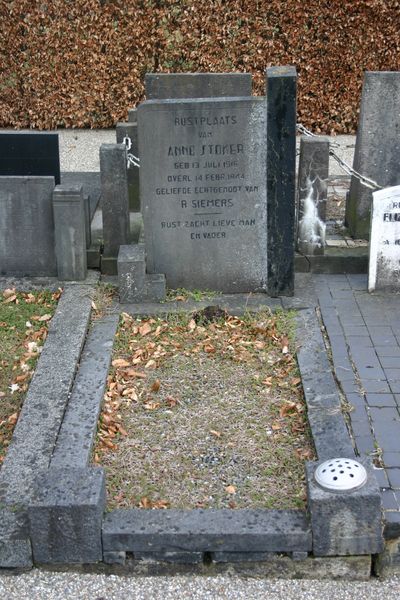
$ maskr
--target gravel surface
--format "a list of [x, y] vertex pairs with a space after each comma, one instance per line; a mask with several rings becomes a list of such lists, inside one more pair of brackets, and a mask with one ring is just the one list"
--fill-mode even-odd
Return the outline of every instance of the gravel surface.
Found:
[[16, 576], [8, 576], [0, 575], [0, 599], [5, 600], [156, 600], [178, 600], [182, 599], [219, 600], [283, 599], [288, 600], [360, 600], [398, 600], [400, 596], [400, 578], [396, 577], [381, 581], [356, 582], [295, 580], [262, 580], [223, 576], [213, 577], [143, 577], [129, 578], [99, 575], [80, 575], [73, 573], [51, 573], [34, 570], [27, 574]]

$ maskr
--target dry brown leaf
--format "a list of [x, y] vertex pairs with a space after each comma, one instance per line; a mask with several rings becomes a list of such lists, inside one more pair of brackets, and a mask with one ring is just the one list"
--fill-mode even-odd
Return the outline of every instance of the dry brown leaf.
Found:
[[159, 402], [150, 401], [152, 402], [148, 402], [143, 405], [146, 410], [156, 410], [161, 407]]
[[210, 433], [216, 437], [220, 438], [222, 434], [220, 431], [214, 430], [210, 430]]
[[182, 302], [186, 301], [186, 297], [181, 295], [177, 296], [176, 296], [175, 300], [178, 301]]
[[236, 494], [236, 490], [235, 486], [231, 485], [229, 485], [225, 487], [225, 491], [229, 494]]
[[145, 364], [145, 369], [155, 368], [156, 366], [156, 361], [152, 359]]
[[197, 326], [195, 320], [193, 319], [191, 319], [188, 324], [188, 329], [189, 331], [193, 331], [195, 330]]
[[289, 341], [287, 337], [285, 335], [281, 340], [282, 354], [288, 354], [289, 350], [288, 345], [289, 347]]
[[126, 367], [130, 366], [130, 364], [127, 360], [120, 358], [112, 361], [112, 366], [117, 368], [120, 367]]
[[153, 392], [158, 392], [160, 388], [160, 380], [158, 379], [156, 379], [151, 386], [150, 390]]
[[140, 326], [139, 328], [139, 332], [142, 337], [143, 337], [149, 334], [152, 330], [151, 325], [147, 322]]
[[51, 314], [45, 314], [41, 316], [38, 319], [39, 322], [46, 322], [50, 320], [51, 320], [52, 316]]
[[2, 294], [5, 299], [10, 298], [10, 297], [15, 295], [16, 291], [16, 289], [14, 288], [8, 288], [2, 292], [4, 293]]
[[165, 401], [169, 407], [173, 407], [177, 405], [178, 404], [178, 400], [173, 397], [174, 396], [168, 395], [167, 395], [165, 399]]
[[281, 406], [279, 413], [282, 418], [287, 416], [297, 411], [297, 406], [295, 402], [289, 401], [288, 401]]

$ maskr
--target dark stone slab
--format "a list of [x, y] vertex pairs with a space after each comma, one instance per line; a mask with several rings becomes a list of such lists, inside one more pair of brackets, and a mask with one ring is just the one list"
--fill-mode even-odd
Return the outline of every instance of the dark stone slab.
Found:
[[319, 463], [310, 463], [306, 464], [308, 499], [308, 506], [310, 514], [313, 533], [313, 552], [315, 556], [333, 556], [374, 554], [383, 550], [381, 506], [381, 496], [372, 466], [368, 460], [360, 460], [367, 470], [368, 478], [366, 484], [361, 488], [348, 492], [337, 493], [323, 489], [315, 482], [314, 472]]
[[119, 315], [115, 314], [95, 321], [88, 335], [80, 360], [79, 367], [64, 418], [62, 422], [51, 461], [51, 466], [59, 468], [64, 467], [84, 468], [89, 464], [93, 442], [96, 431], [100, 409], [102, 404], [107, 377], [111, 359], [114, 337], [118, 323]]
[[104, 252], [104, 257], [117, 257], [120, 245], [128, 244], [130, 240], [129, 203], [127, 176], [126, 149], [125, 144], [102, 144], [100, 148], [100, 163], [102, 198], [103, 230]]
[[145, 92], [147, 100], [155, 99], [198, 98], [221, 97], [234, 97], [251, 96], [252, 90], [252, 78], [250, 73], [147, 73], [145, 76]]
[[220, 510], [208, 509], [152, 511], [148, 510], [133, 509], [112, 511], [105, 516], [103, 527], [103, 547], [105, 551], [154, 552], [266, 552], [309, 551], [311, 547], [311, 538], [306, 515], [302, 511]]
[[22, 132], [14, 132], [0, 133], [0, 176], [49, 176], [54, 178], [56, 185], [60, 184], [60, 174], [59, 141], [58, 134], [54, 133], [45, 133], [39, 132], [31, 133]]
[[[257, 561], [267, 561], [272, 560], [277, 557], [276, 553], [270, 552], [212, 552], [212, 560], [217, 563], [229, 563]], [[306, 556], [309, 554], [305, 552]]]
[[268, 291], [271, 296], [292, 295], [294, 283], [294, 229], [295, 207], [295, 170], [296, 116], [296, 84], [297, 76], [295, 67], [271, 67], [266, 70], [267, 122], [267, 185], [268, 251]]
[[36, 489], [28, 509], [33, 557], [36, 564], [74, 564], [98, 562], [102, 560], [101, 526], [105, 504], [105, 478], [103, 468], [51, 468], [37, 478]]
[[[400, 72], [378, 72], [366, 71], [364, 78], [359, 121], [353, 164], [354, 169], [377, 182], [382, 188], [400, 184], [400, 170], [398, 158], [400, 151], [400, 142], [398, 133], [400, 125], [400, 118], [398, 108], [400, 101]], [[372, 201], [372, 190], [362, 185], [356, 177], [352, 177], [346, 207], [346, 222], [353, 237], [368, 239], [370, 231], [370, 213]]]
[[52, 194], [55, 186], [53, 177], [7, 177], [0, 177], [0, 275], [29, 276], [55, 276], [57, 272], [54, 244], [54, 225], [52, 201]]
[[140, 191], [145, 233], [147, 273], [165, 273], [168, 286], [172, 288], [211, 289], [228, 293], [263, 291], [267, 286], [267, 236], [265, 150], [265, 104], [262, 98], [217, 99], [202, 100], [148, 101], [141, 104], [138, 109], [139, 142], [141, 163], [140, 174]]

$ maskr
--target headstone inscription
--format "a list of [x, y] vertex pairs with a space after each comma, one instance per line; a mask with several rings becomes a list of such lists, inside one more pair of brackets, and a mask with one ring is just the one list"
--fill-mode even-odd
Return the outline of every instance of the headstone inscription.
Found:
[[373, 193], [373, 200], [371, 226], [368, 287], [370, 292], [378, 289], [395, 290], [400, 290], [400, 186], [394, 186]]
[[143, 102], [138, 108], [139, 148], [141, 161], [140, 176], [140, 191], [144, 224], [148, 273], [165, 273], [168, 286], [217, 290], [228, 293], [266, 290], [267, 280], [266, 162], [266, 126], [265, 99], [261, 98], [152, 101]]
[[29, 276], [57, 276], [57, 271], [54, 238], [54, 222], [52, 200], [54, 185], [54, 177], [16, 177], [0, 177], [0, 275]]
[[208, 97], [232, 97], [251, 96], [252, 90], [252, 78], [250, 73], [147, 73], [145, 76], [145, 91], [147, 99], [205, 98]]
[[35, 132], [37, 133], [15, 132], [0, 133], [0, 176], [53, 176], [55, 180], [56, 185], [60, 184], [60, 172], [59, 143], [58, 134]]
[[[400, 184], [400, 109], [400, 72], [366, 72], [363, 87], [353, 166], [356, 171], [376, 181], [380, 186], [389, 187]], [[352, 236], [356, 238], [368, 239], [370, 231], [370, 216], [372, 201], [372, 190], [362, 185], [357, 177], [352, 176], [351, 183], [346, 205], [346, 223]]]

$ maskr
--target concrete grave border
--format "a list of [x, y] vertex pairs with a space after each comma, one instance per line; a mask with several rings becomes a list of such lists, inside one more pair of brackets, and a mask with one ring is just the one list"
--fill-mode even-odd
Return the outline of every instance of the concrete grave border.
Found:
[[[308, 511], [278, 510], [184, 510], [148, 511], [133, 509], [112, 511], [105, 515], [105, 478], [103, 469], [89, 465], [91, 451], [111, 357], [113, 340], [121, 310], [131, 309], [135, 315], [156, 313], [154, 305], [142, 304], [115, 307], [88, 330], [93, 281], [88, 284], [67, 285], [58, 307], [5, 462], [0, 473], [1, 514], [0, 567], [16, 570], [30, 568], [33, 564], [130, 574], [192, 572], [211, 574], [231, 569], [245, 574], [300, 577], [347, 577], [366, 579], [371, 575], [372, 556], [383, 550], [382, 525], [379, 489], [370, 463], [364, 462], [369, 474], [369, 484], [364, 488], [346, 495], [323, 492], [312, 479], [316, 463], [307, 464], [309, 499]], [[319, 460], [342, 455], [352, 457], [354, 452], [341, 409], [336, 383], [332, 375], [312, 297], [273, 299], [254, 294], [250, 300], [248, 296], [219, 297], [218, 303], [228, 309], [256, 310], [263, 306], [298, 309], [298, 358], [308, 411], [309, 421]], [[54, 405], [54, 397], [59, 397], [50, 426], [30, 411], [31, 399], [37, 397], [40, 381], [40, 404]], [[72, 337], [67, 362], [68, 377], [61, 376], [53, 364], [68, 329]], [[20, 434], [21, 426], [35, 442], [30, 451], [20, 455], [17, 451], [25, 441]], [[50, 377], [55, 383], [50, 389], [42, 384]], [[39, 456], [35, 455], [36, 446], [46, 448]], [[166, 312], [165, 305], [157, 305], [160, 312]]]

